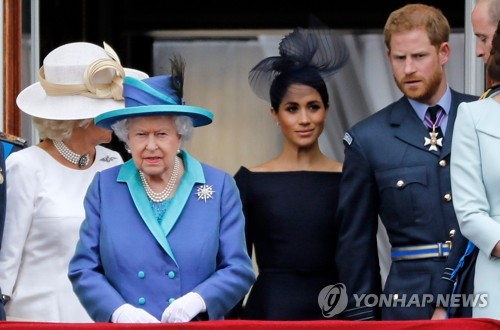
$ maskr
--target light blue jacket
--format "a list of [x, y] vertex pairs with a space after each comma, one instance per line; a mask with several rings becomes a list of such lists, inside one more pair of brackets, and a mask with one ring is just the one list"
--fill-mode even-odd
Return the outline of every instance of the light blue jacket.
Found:
[[[244, 233], [244, 219], [239, 193], [232, 177], [225, 172], [199, 162], [183, 151], [182, 156], [186, 170], [161, 224], [156, 219], [148, 198], [142, 186], [138, 172], [132, 160], [97, 174], [90, 186], [85, 201], [86, 216], [80, 231], [80, 239], [74, 256], [69, 266], [69, 277], [76, 293], [85, 308], [95, 321], [108, 322], [116, 308], [126, 303], [145, 310], [160, 320], [164, 310], [172, 301], [191, 291], [197, 292], [205, 301], [209, 319], [220, 319], [245, 296], [256, 278], [247, 252]], [[202, 188], [209, 194], [198, 194]]]
[[455, 133], [452, 145], [451, 172], [451, 184], [454, 195], [454, 206], [462, 233], [480, 249], [475, 265], [474, 286], [474, 293], [487, 294], [488, 300], [486, 306], [477, 305], [472, 308], [472, 317], [492, 318], [500, 319], [500, 292], [498, 284], [500, 280], [500, 260], [490, 255], [500, 238], [500, 133], [499, 129], [500, 117], [500, 103], [491, 97], [479, 101], [460, 104], [455, 126]]

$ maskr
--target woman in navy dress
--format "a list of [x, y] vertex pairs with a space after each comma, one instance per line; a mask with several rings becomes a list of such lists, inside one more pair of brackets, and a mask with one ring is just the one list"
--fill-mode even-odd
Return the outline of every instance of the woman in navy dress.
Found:
[[342, 164], [326, 156], [320, 149], [318, 139], [323, 131], [329, 107], [329, 97], [324, 78], [334, 73], [346, 63], [348, 54], [345, 44], [329, 29], [305, 29], [297, 28], [282, 40], [279, 47], [280, 55], [264, 59], [250, 71], [249, 82], [252, 89], [258, 96], [270, 102], [272, 117], [281, 130], [283, 137], [283, 146], [280, 154], [263, 164], [249, 168], [242, 166], [234, 176], [240, 192], [246, 219], [246, 237], [249, 254], [254, 250], [259, 274], [240, 316], [244, 319], [275, 320], [306, 320], [325, 319], [318, 298], [322, 288], [336, 283], [336, 273], [334, 265], [336, 226], [335, 215]]

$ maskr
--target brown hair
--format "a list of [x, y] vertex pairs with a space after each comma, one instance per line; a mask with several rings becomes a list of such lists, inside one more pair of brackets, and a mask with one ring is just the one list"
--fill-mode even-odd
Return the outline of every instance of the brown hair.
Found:
[[487, 68], [486, 66], [488, 77], [496, 82], [500, 82], [500, 21], [499, 21], [494, 35], [492, 41], [492, 45], [489, 58], [487, 64]]
[[389, 16], [384, 27], [384, 41], [388, 49], [390, 49], [391, 36], [395, 33], [409, 31], [416, 29], [425, 28], [431, 44], [438, 48], [443, 42], [448, 42], [450, 33], [450, 27], [447, 19], [440, 10], [432, 6], [423, 4], [408, 4], [392, 12]]

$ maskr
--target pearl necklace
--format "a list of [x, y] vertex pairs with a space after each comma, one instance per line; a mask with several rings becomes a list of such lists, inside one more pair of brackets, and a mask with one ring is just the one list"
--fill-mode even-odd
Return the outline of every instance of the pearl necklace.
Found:
[[176, 157], [173, 170], [170, 178], [164, 190], [158, 193], [153, 191], [146, 179], [144, 174], [141, 170], [139, 172], [142, 183], [146, 193], [153, 202], [160, 203], [168, 199], [170, 196], [177, 180], [179, 172], [180, 166], [180, 162], [178, 157]]
[[59, 153], [68, 161], [76, 165], [80, 168], [87, 166], [90, 160], [89, 155], [88, 153], [83, 155], [80, 155], [72, 151], [61, 141], [57, 140], [53, 140], [52, 142]]

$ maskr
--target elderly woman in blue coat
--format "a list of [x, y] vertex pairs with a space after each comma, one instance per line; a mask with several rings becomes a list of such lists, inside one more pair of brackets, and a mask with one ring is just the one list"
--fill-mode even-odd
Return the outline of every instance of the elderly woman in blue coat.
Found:
[[246, 248], [244, 232], [244, 219], [239, 193], [232, 177], [225, 172], [200, 162], [181, 148], [182, 141], [190, 137], [194, 127], [210, 124], [214, 115], [206, 109], [185, 105], [182, 96], [184, 61], [178, 56], [171, 60], [172, 74], [140, 80], [129, 77], [124, 78], [125, 108], [105, 113], [95, 119], [98, 126], [111, 128], [130, 150], [132, 159], [123, 164], [97, 174], [90, 186], [84, 202], [86, 217], [80, 229], [80, 238], [69, 267], [69, 276], [75, 292], [91, 317], [98, 322], [135, 323], [180, 322], [222, 319], [246, 294], [256, 278]]

